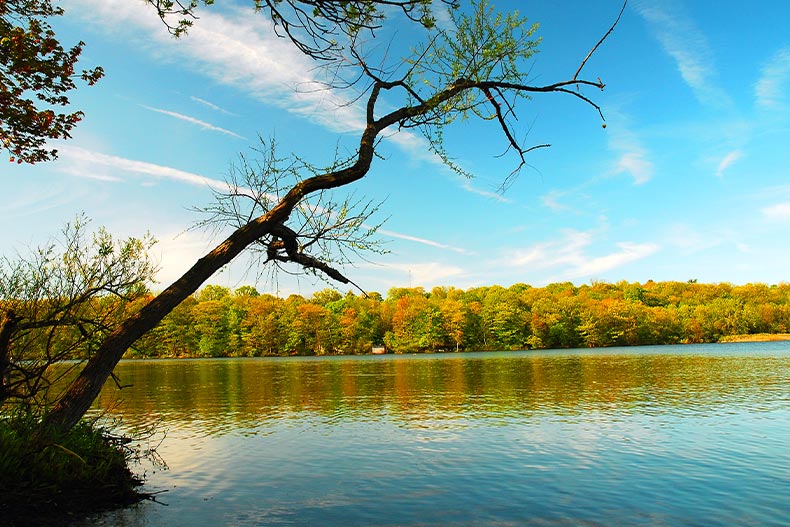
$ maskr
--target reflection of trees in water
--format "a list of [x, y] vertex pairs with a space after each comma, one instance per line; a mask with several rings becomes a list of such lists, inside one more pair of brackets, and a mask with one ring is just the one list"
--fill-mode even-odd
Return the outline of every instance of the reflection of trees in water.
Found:
[[790, 386], [790, 357], [631, 354], [623, 355], [532, 355], [520, 355], [476, 357], [442, 356], [362, 359], [278, 360], [245, 359], [125, 362], [117, 370], [124, 384], [135, 385], [119, 393], [114, 387], [106, 388], [99, 401], [101, 408], [111, 407], [120, 395], [124, 403], [118, 407], [130, 420], [155, 417], [164, 422], [201, 420], [231, 422], [247, 425], [310, 413], [325, 417], [364, 420], [386, 415], [406, 420], [436, 420], [505, 418], [538, 414], [577, 415], [586, 412], [648, 413], [716, 411], [718, 407], [732, 407], [759, 397], [766, 406], [780, 401]]

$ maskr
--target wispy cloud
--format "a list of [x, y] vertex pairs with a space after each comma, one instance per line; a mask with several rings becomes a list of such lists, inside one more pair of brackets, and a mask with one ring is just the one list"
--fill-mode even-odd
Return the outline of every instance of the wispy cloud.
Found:
[[615, 111], [609, 111], [610, 126], [608, 128], [608, 148], [617, 155], [613, 170], [613, 174], [629, 174], [633, 179], [635, 184], [640, 185], [646, 183], [654, 176], [654, 166], [649, 157], [649, 153], [636, 133], [632, 131], [628, 118], [625, 114]]
[[757, 105], [766, 109], [775, 108], [787, 103], [790, 98], [788, 98], [788, 92], [790, 92], [790, 48], [784, 48], [775, 53], [775, 54], [762, 69], [762, 74], [755, 86], [755, 94]]
[[734, 150], [725, 155], [725, 156], [720, 162], [717, 168], [716, 175], [717, 177], [721, 178], [726, 170], [740, 159], [741, 159], [743, 155], [742, 151], [738, 150]]
[[[152, 45], [150, 52], [165, 62], [177, 60], [188, 64], [216, 82], [236, 89], [270, 105], [275, 105], [334, 132], [346, 133], [362, 130], [365, 122], [363, 105], [347, 103], [357, 95], [349, 90], [329, 90], [322, 76], [322, 70], [300, 52], [286, 39], [279, 38], [271, 29], [270, 23], [264, 16], [250, 16], [249, 8], [229, 9], [207, 9], [201, 13], [199, 22], [190, 29], [187, 37], [175, 40], [169, 35], [153, 12], [142, 3], [125, 0], [74, 0], [69, 12], [100, 23], [103, 28], [114, 31], [134, 31], [134, 35], [147, 45]], [[443, 164], [427, 147], [423, 138], [407, 131], [399, 131], [388, 138], [415, 159], [437, 164]], [[149, 108], [212, 130], [238, 137], [235, 133], [175, 112]], [[467, 191], [503, 202], [509, 201], [496, 192], [478, 188], [473, 182], [459, 179], [459, 183]], [[221, 111], [217, 105], [196, 97], [191, 98], [197, 102]]]
[[700, 231], [692, 225], [683, 223], [676, 223], [665, 227], [664, 241], [665, 245], [669, 246], [688, 254], [698, 253], [721, 245], [724, 241], [724, 237], [721, 232], [716, 232]]
[[[119, 171], [142, 175], [152, 176], [156, 178], [174, 180], [197, 186], [207, 187], [227, 192], [228, 186], [226, 182], [206, 177], [201, 175], [143, 161], [132, 160], [68, 145], [60, 148], [60, 160], [58, 166], [60, 170], [76, 176], [95, 178], [94, 174], [97, 167], [108, 168], [115, 171]], [[117, 178], [117, 176], [103, 176], [99, 175], [104, 179], [108, 177]]]
[[396, 144], [407, 153], [413, 160], [418, 160], [438, 166], [444, 171], [454, 177], [456, 180], [465, 191], [485, 197], [503, 203], [509, 203], [512, 201], [499, 192], [479, 188], [473, 183], [478, 180], [474, 178], [470, 179], [462, 175], [458, 174], [445, 164], [440, 157], [431, 151], [426, 139], [409, 131], [400, 130], [389, 135], [388, 139]]
[[[271, 29], [270, 23], [264, 16], [252, 16], [248, 8], [207, 9], [202, 11], [199, 22], [191, 28], [187, 37], [177, 40], [172, 38], [152, 11], [142, 2], [130, 2], [126, 0], [71, 0], [70, 13], [95, 21], [108, 31], [125, 32], [149, 48], [152, 54], [164, 62], [177, 61], [199, 71], [214, 81], [237, 89], [268, 104], [273, 104], [332, 130], [342, 132], [360, 130], [364, 124], [363, 108], [349, 104], [335, 92], [327, 90], [319, 69], [287, 40], [279, 38]], [[341, 94], [345, 97], [354, 97], [351, 92]]]
[[561, 240], [542, 243], [510, 253], [500, 264], [530, 270], [558, 269], [557, 279], [573, 279], [594, 277], [651, 255], [659, 250], [659, 246], [652, 243], [615, 242], [616, 250], [602, 256], [593, 257], [587, 254], [594, 240], [591, 232], [567, 230]]
[[624, 265], [642, 259], [655, 253], [659, 248], [656, 244], [648, 243], [641, 244], [628, 242], [620, 242], [615, 244], [618, 250], [610, 254], [594, 258], [580, 263], [570, 270], [566, 275], [570, 278], [592, 277], [623, 266]]
[[571, 208], [565, 205], [561, 204], [558, 200], [566, 195], [566, 192], [554, 190], [546, 194], [541, 197], [541, 200], [544, 206], [557, 212], [561, 212], [571, 210]]
[[635, 151], [626, 152], [622, 154], [616, 162], [615, 171], [616, 174], [623, 173], [628, 173], [633, 177], [635, 184], [644, 184], [652, 178], [653, 172], [653, 166], [651, 162], [647, 160], [644, 151]]
[[[61, 156], [59, 163], [61, 172], [81, 177], [117, 181], [122, 180], [117, 175], [109, 176], [102, 173], [95, 173], [96, 167], [103, 167], [115, 172], [124, 172], [181, 182], [196, 186], [207, 187], [221, 191], [229, 191], [228, 183], [201, 175], [147, 162], [127, 159], [68, 145], [60, 148]], [[458, 253], [467, 255], [474, 254], [471, 251], [432, 240], [388, 230], [378, 230], [379, 234]], [[276, 199], [275, 195], [270, 199]], [[238, 191], [244, 189], [234, 189]]]
[[222, 113], [233, 116], [237, 115], [213, 103], [201, 98], [194, 96], [190, 96], [190, 99], [203, 105], [215, 111]]
[[713, 54], [705, 37], [690, 17], [684, 13], [681, 7], [674, 2], [656, 2], [645, 0], [635, 4], [637, 12], [645, 19], [666, 52], [675, 62], [683, 80], [691, 89], [700, 103], [719, 108], [732, 106], [732, 101], [725, 91], [718, 85], [717, 74], [713, 61]]
[[244, 140], [247, 139], [242, 136], [231, 131], [193, 117], [172, 111], [162, 109], [144, 105], [140, 105], [145, 109], [168, 116], [196, 125], [205, 130], [214, 131], [221, 133]]
[[761, 210], [762, 214], [767, 218], [771, 220], [780, 221], [785, 221], [790, 220], [790, 200], [789, 202], [785, 202], [766, 207]]
[[379, 230], [378, 233], [382, 235], [400, 239], [417, 243], [441, 249], [445, 249], [462, 254], [472, 254], [472, 252], [462, 248], [456, 247], [431, 240], [410, 235], [387, 230]]

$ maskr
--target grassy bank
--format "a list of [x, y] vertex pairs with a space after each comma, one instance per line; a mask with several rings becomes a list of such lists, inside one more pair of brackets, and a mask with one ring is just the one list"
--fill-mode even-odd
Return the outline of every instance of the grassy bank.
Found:
[[34, 448], [31, 433], [34, 428], [30, 417], [0, 418], [0, 517], [4, 526], [13, 527], [28, 525], [65, 525], [76, 518], [94, 512], [132, 504], [146, 497], [137, 490], [143, 481], [128, 468], [136, 454], [123, 440], [109, 435], [93, 423], [85, 422], [79, 424], [67, 435], [44, 447]]

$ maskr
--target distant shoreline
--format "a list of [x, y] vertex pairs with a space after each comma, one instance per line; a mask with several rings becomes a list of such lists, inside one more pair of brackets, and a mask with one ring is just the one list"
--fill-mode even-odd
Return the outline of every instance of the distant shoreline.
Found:
[[760, 342], [783, 341], [790, 341], [790, 333], [781, 333], [775, 334], [761, 333], [759, 334], [753, 334], [735, 335], [722, 337], [719, 341], [721, 343], [748, 342]]

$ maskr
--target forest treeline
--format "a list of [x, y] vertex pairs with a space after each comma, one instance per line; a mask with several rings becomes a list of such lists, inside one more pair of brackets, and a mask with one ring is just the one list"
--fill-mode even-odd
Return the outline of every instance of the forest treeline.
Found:
[[385, 297], [375, 292], [365, 296], [325, 289], [307, 298], [295, 295], [284, 298], [258, 293], [253, 287], [244, 286], [232, 291], [225, 287], [209, 285], [182, 303], [128, 352], [128, 357], [204, 357], [349, 354], [369, 353], [374, 346], [383, 346], [395, 353], [504, 350], [718, 342], [726, 336], [763, 333], [785, 333], [790, 331], [790, 284], [702, 284], [694, 282], [648, 282], [643, 284], [623, 282], [575, 286], [571, 283], [555, 283], [541, 288], [519, 283], [507, 288], [499, 286], [481, 287], [464, 290], [453, 288], [392, 288]]

